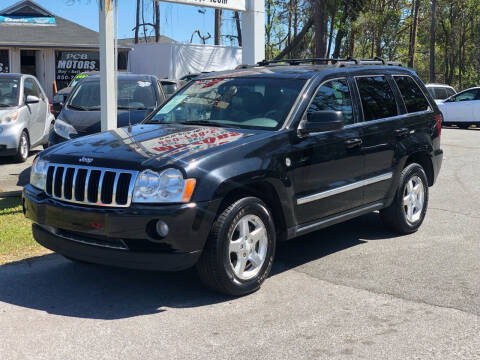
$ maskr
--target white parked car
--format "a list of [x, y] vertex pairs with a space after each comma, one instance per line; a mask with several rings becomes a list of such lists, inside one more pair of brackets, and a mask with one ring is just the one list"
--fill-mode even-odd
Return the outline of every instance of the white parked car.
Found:
[[456, 125], [465, 129], [473, 125], [480, 126], [480, 87], [475, 87], [463, 91], [453, 96], [452, 96], [438, 104], [438, 106], [443, 115], [443, 125]]
[[49, 102], [45, 93], [38, 81], [33, 75], [4, 73], [0, 75], [0, 156], [12, 156], [19, 162], [24, 162], [28, 157], [30, 148], [41, 145], [47, 146], [49, 131], [55, 120], [50, 111]]
[[429, 83], [431, 84], [426, 84], [426, 87], [429, 92], [437, 104], [441, 103], [444, 100], [456, 94], [456, 90], [451, 86], [445, 84]]

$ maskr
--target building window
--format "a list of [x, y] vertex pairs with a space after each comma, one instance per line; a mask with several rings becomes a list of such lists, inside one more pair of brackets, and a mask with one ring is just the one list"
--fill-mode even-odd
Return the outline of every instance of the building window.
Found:
[[9, 51], [5, 49], [0, 49], [0, 73], [8, 73], [9, 71]]

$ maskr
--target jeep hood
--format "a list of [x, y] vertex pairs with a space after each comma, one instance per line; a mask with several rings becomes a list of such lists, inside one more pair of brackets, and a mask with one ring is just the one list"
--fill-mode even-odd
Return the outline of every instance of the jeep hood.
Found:
[[91, 159], [90, 166], [132, 169], [157, 168], [170, 164], [176, 163], [181, 166], [207, 156], [213, 152], [228, 150], [246, 143], [251, 136], [268, 136], [272, 132], [247, 129], [179, 125], [151, 124], [140, 124], [132, 127], [131, 131], [126, 127], [75, 139], [58, 145], [46, 150], [42, 157], [51, 162], [84, 165]]

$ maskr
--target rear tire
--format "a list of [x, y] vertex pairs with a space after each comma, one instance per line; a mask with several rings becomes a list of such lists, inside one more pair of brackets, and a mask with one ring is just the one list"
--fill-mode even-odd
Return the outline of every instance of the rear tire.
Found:
[[263, 201], [255, 197], [246, 197], [232, 203], [216, 219], [202, 254], [196, 266], [200, 278], [210, 289], [229, 295], [240, 296], [257, 291], [270, 272], [273, 262], [276, 242], [275, 229], [272, 215]]
[[30, 147], [29, 138], [27, 133], [24, 129], [20, 137], [19, 144], [17, 149], [17, 153], [14, 157], [15, 161], [19, 163], [21, 163], [25, 162], [28, 158]]
[[400, 234], [409, 234], [417, 231], [424, 220], [428, 204], [428, 181], [424, 170], [418, 163], [412, 163], [403, 169], [400, 178], [400, 182], [393, 201], [389, 207], [380, 211], [381, 218], [385, 226], [391, 230]]

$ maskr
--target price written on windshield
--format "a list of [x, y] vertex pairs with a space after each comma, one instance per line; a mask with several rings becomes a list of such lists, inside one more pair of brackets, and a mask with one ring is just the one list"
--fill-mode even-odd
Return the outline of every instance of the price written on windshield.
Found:
[[246, 11], [246, 0], [165, 0], [174, 3], [179, 3], [192, 5], [197, 6], [201, 6], [217, 8], [240, 11]]

